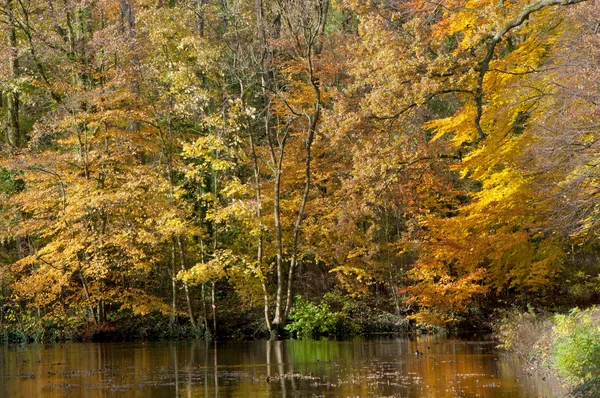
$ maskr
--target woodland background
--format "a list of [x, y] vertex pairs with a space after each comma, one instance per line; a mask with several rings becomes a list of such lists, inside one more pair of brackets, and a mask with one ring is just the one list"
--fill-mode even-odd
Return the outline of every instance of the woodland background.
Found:
[[0, 331], [4, 340], [40, 341], [91, 338], [138, 338], [280, 336], [288, 331], [338, 334], [402, 330], [413, 324], [434, 327], [482, 326], [497, 308], [541, 308], [553, 310], [597, 304], [600, 297], [599, 221], [600, 111], [600, 2], [587, 0], [1, 0], [0, 19]]

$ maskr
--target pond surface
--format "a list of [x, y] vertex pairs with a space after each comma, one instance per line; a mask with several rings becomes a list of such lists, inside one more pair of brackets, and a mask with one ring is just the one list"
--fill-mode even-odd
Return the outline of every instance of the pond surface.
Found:
[[[321, 340], [293, 340], [278, 342], [257, 341], [216, 343], [194, 342], [121, 343], [110, 344], [76, 343], [45, 345], [5, 346], [0, 349], [0, 397], [13, 398], [28, 397], [304, 397], [548, 397], [563, 396], [564, 392], [538, 376], [529, 376], [523, 363], [498, 351], [493, 342], [423, 336], [415, 338], [397, 337], [343, 341]], [[418, 350], [424, 355], [414, 355]]]

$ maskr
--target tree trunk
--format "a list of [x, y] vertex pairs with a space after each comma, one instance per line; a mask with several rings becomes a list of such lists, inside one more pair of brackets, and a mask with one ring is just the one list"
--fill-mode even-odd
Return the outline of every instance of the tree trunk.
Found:
[[172, 309], [171, 322], [174, 323], [176, 319], [177, 306], [176, 283], [176, 274], [177, 276], [176, 267], [176, 257], [175, 248], [172, 244], [171, 257], [171, 266], [172, 288]]
[[197, 8], [195, 12], [196, 26], [198, 34], [201, 38], [205, 36], [205, 19], [204, 8], [205, 0], [197, 0], [196, 3], [196, 8]]
[[[188, 315], [190, 319], [191, 324], [194, 330], [197, 330], [197, 324], [195, 318], [193, 314], [193, 307], [187, 283], [183, 281], [184, 290], [186, 298], [187, 303]], [[177, 244], [178, 252], [179, 252], [180, 266], [181, 270], [184, 271], [186, 270], [185, 261], [185, 255], [182, 244], [180, 236], [176, 236], [174, 239]]]
[[[17, 90], [14, 87], [12, 90], [8, 90], [6, 94], [7, 116], [6, 137], [6, 142], [13, 147], [19, 147], [21, 143], [20, 141], [19, 108], [20, 102]], [[5, 6], [8, 19], [8, 44], [10, 49], [9, 70], [9, 77], [14, 83], [18, 77], [18, 52], [14, 13], [13, 0], [6, 0]]]
[[213, 327], [213, 336], [216, 336], [217, 328], [216, 312], [215, 293], [215, 282], [211, 280], [211, 305], [212, 309]]
[[202, 301], [202, 309], [203, 317], [202, 322], [204, 330], [208, 329], [207, 311], [206, 304], [206, 294], [205, 283], [202, 283], [201, 287]]
[[318, 17], [320, 22], [314, 35], [307, 43], [306, 52], [307, 67], [309, 74], [309, 79], [315, 95], [314, 112], [311, 116], [307, 115], [307, 136], [305, 140], [305, 171], [304, 186], [301, 198], [301, 201], [293, 228], [291, 255], [288, 272], [286, 298], [286, 302], [284, 316], [288, 316], [292, 306], [294, 273], [298, 260], [298, 240], [301, 227], [310, 190], [311, 181], [312, 145], [314, 141], [315, 135], [321, 112], [321, 93], [318, 79], [315, 75], [313, 64], [313, 51], [322, 51], [318, 46], [319, 40], [316, 39], [323, 33], [328, 10], [328, 0], [320, 2], [320, 9]]
[[[268, 73], [265, 66], [265, 60], [268, 55], [267, 46], [263, 4], [262, 0], [256, 0], [256, 8], [257, 34], [259, 42], [260, 52], [260, 65], [262, 92], [266, 110], [265, 119], [265, 132], [268, 137], [270, 133], [269, 118]], [[252, 150], [256, 197], [257, 199], [257, 216], [260, 220], [262, 213], [260, 183], [260, 173], [258, 159], [256, 154], [254, 137], [250, 121], [248, 120], [251, 150]], [[270, 315], [270, 308], [269, 297], [266, 283], [263, 277], [261, 284], [264, 296], [264, 308], [265, 322], [270, 335], [273, 331]], [[262, 225], [259, 220], [259, 232], [257, 252], [257, 260], [259, 267], [262, 262], [262, 243], [263, 245]]]
[[[258, 268], [262, 265], [263, 250], [263, 227], [261, 219], [262, 217], [262, 206], [260, 180], [260, 169], [256, 152], [253, 132], [250, 120], [247, 120], [250, 138], [250, 144], [253, 162], [253, 171], [255, 187], [256, 205], [256, 216], [258, 220], [257, 254], [256, 256]], [[262, 275], [261, 278], [261, 287], [263, 291], [264, 303], [264, 312], [266, 325], [269, 333], [272, 331], [272, 327], [270, 319], [269, 308], [269, 300], [267, 287], [265, 279]]]
[[81, 270], [78, 270], [79, 274], [82, 285], [90, 313], [95, 324], [99, 323], [98, 322], [98, 318], [97, 320], [96, 314], [91, 303], [91, 300], [89, 292], [85, 278], [83, 275]]
[[272, 327], [271, 333], [273, 337], [277, 337], [280, 333], [285, 325], [286, 321], [285, 315], [283, 309], [283, 290], [285, 283], [283, 265], [283, 238], [281, 222], [280, 195], [282, 169], [282, 165], [287, 134], [287, 127], [285, 134], [279, 145], [279, 154], [278, 154], [274, 187], [274, 201], [273, 210], [274, 224], [276, 235], [276, 245], [277, 249], [276, 260], [277, 284], [275, 302], [275, 308], [274, 317], [271, 323]]
[[120, 7], [121, 15], [120, 13], [121, 21], [121, 31], [131, 37], [135, 36], [135, 16], [133, 6], [129, 0], [120, 0]]

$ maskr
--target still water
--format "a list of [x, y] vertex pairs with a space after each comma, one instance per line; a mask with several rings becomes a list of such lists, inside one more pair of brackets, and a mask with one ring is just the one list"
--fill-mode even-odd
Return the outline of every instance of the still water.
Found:
[[[415, 338], [397, 337], [343, 341], [321, 340], [293, 340], [278, 342], [259, 341], [215, 343], [193, 342], [120, 343], [110, 344], [76, 343], [48, 345], [5, 346], [0, 349], [0, 398], [61, 397], [344, 397], [529, 397], [533, 398], [563, 396], [565, 392], [540, 376], [529, 376], [524, 363], [497, 350], [493, 342], [423, 336]], [[424, 355], [414, 355], [418, 350]]]

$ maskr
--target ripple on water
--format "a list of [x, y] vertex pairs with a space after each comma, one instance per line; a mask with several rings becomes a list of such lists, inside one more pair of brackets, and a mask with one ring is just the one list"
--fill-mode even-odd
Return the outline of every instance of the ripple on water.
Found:
[[[0, 397], [147, 397], [160, 398], [180, 395], [222, 397], [254, 397], [287, 395], [297, 397], [323, 396], [328, 397], [504, 397], [553, 397], [561, 394], [557, 384], [528, 373], [521, 361], [496, 351], [494, 342], [453, 339], [429, 336], [415, 338], [397, 337], [345, 341], [319, 340], [272, 342], [262, 341], [207, 344], [203, 342], [175, 342], [108, 344], [79, 343], [52, 345], [30, 345], [20, 348], [2, 347], [2, 382], [0, 386]], [[424, 352], [416, 357], [415, 352]]]

